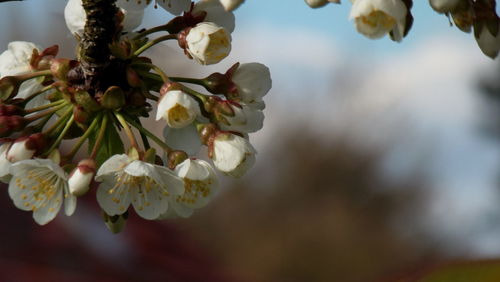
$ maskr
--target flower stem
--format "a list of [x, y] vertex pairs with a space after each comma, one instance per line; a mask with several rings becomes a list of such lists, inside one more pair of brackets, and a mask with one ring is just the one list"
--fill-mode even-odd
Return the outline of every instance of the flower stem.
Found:
[[204, 94], [196, 91], [192, 89], [181, 84], [182, 88], [182, 92], [183, 91], [188, 94], [197, 98], [203, 102], [204, 104], [207, 100], [207, 96]]
[[142, 133], [153, 140], [156, 143], [164, 150], [168, 153], [172, 151], [172, 150], [167, 144], [162, 141], [155, 135], [151, 132], [138, 123], [133, 120], [129, 117], [128, 116], [124, 116], [124, 117], [128, 123], [137, 129]]
[[152, 27], [154, 28], [147, 29], [139, 33], [139, 34], [132, 38], [134, 40], [139, 39], [153, 33], [162, 31], [166, 31], [166, 26], [168, 25], [159, 25], [161, 26]]
[[52, 114], [63, 108], [67, 106], [69, 104], [64, 102], [60, 104], [52, 107], [53, 108], [47, 111], [30, 116], [25, 119], [31, 122], [46, 116], [50, 114]]
[[39, 91], [32, 94], [31, 95], [24, 99], [23, 104], [25, 105], [34, 98], [41, 94], [45, 93], [45, 92], [50, 90], [56, 87], [52, 85], [48, 85], [50, 86], [45, 87]]
[[123, 127], [127, 136], [129, 139], [131, 143], [131, 146], [135, 148], [139, 151], [139, 147], [135, 137], [130, 127], [125, 119], [121, 113], [117, 112], [115, 112], [115, 115], [120, 123]]
[[73, 146], [72, 150], [63, 158], [66, 160], [71, 160], [78, 151], [82, 145], [94, 130], [98, 124], [102, 119], [102, 114], [101, 114], [92, 120], [92, 122], [85, 132], [80, 138], [77, 143]]
[[[61, 124], [63, 124], [72, 113], [72, 109], [73, 110], [70, 106], [70, 108], [68, 108], [66, 112], [64, 112], [54, 124], [48, 129], [43, 133], [48, 134], [50, 134], [60, 128]], [[53, 114], [57, 111], [54, 111], [50, 114]]]
[[180, 77], [170, 77], [171, 80], [177, 82], [181, 82], [194, 84], [204, 86], [203, 80], [201, 79], [190, 78]]
[[31, 113], [47, 109], [51, 108], [55, 106], [57, 106], [65, 102], [65, 100], [58, 100], [58, 101], [47, 104], [37, 107], [25, 110], [25, 113]]
[[105, 136], [107, 125], [108, 120], [108, 116], [106, 113], [102, 118], [101, 123], [101, 127], [100, 127], [98, 135], [91, 153], [90, 158], [91, 159], [95, 159], [99, 148], [100, 147]]
[[69, 119], [64, 128], [56, 140], [45, 154], [46, 156], [50, 154], [53, 150], [57, 148], [63, 139], [66, 134], [73, 124], [74, 120], [74, 115], [70, 115]]
[[177, 39], [177, 35], [175, 34], [168, 34], [170, 35], [165, 35], [157, 38], [148, 42], [134, 52], [134, 56], [138, 56], [151, 47], [159, 43], [164, 41], [173, 39]]
[[16, 77], [22, 81], [25, 81], [31, 79], [43, 76], [52, 76], [52, 71], [50, 70], [42, 70], [44, 71], [39, 71], [27, 73], [20, 75], [19, 75]]

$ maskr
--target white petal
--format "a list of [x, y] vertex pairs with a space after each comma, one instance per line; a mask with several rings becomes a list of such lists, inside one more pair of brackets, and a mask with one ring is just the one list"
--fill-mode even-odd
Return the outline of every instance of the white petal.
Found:
[[104, 176], [115, 173], [115, 172], [120, 171], [126, 167], [130, 162], [130, 161], [129, 157], [125, 154], [116, 154], [118, 155], [114, 155], [107, 160], [102, 164], [97, 172], [95, 177], [96, 181], [100, 181], [101, 183], [103, 176]]
[[189, 10], [191, 5], [191, 1], [189, 0], [157, 0], [157, 3], [163, 8], [169, 12], [174, 15], [180, 15], [181, 13]]
[[171, 204], [172, 208], [178, 216], [185, 218], [187, 218], [191, 216], [194, 212], [194, 210], [193, 209], [181, 204], [177, 203], [176, 201], [172, 201]]
[[[102, 176], [101, 178], [103, 182], [99, 185], [97, 192], [97, 200], [101, 208], [110, 216], [123, 214], [128, 208], [131, 202], [131, 194], [128, 186], [122, 185], [117, 185], [115, 188], [116, 180], [115, 176], [107, 175], [109, 176]], [[125, 177], [124, 172], [120, 177]]]
[[262, 64], [258, 63], [247, 63], [239, 66], [232, 76], [232, 81], [237, 85], [238, 93], [243, 102], [250, 103], [261, 101], [262, 97], [266, 95], [272, 87], [272, 81], [270, 72], [268, 67]]
[[158, 171], [159, 173], [160, 178], [160, 182], [165, 190], [171, 195], [179, 195], [183, 193], [184, 193], [184, 183], [182, 179], [177, 176], [174, 172], [167, 168]]
[[149, 187], [145, 185], [141, 185], [140, 188], [133, 190], [136, 191], [132, 193], [132, 204], [137, 214], [142, 217], [149, 220], [153, 220], [158, 218], [162, 214], [166, 212], [168, 208], [168, 197], [162, 194], [158, 187], [156, 185]]
[[49, 200], [46, 204], [47, 205], [43, 205], [36, 209], [33, 213], [33, 217], [36, 222], [41, 225], [44, 225], [53, 220], [61, 208], [62, 202], [61, 200], [63, 196], [62, 197], [63, 191], [59, 189], [56, 196], [55, 196]]
[[193, 12], [206, 11], [207, 15], [204, 21], [207, 22], [211, 22], [216, 24], [219, 26], [223, 27], [230, 33], [234, 32], [235, 26], [235, 17], [233, 13], [225, 10], [224, 6], [220, 2], [219, 0], [202, 0], [198, 2], [194, 6]]
[[67, 216], [71, 216], [75, 212], [77, 204], [77, 197], [70, 194], [69, 195], [69, 191], [65, 193], [64, 203], [64, 207], [65, 215]]

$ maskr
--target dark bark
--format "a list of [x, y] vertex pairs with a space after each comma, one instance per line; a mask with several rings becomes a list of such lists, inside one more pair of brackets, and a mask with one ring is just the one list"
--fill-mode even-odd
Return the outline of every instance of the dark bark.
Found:
[[117, 33], [117, 19], [118, 9], [115, 4], [116, 0], [83, 0], [83, 6], [87, 15], [87, 19], [83, 35], [80, 44], [80, 54], [82, 70], [85, 80], [85, 88], [92, 94], [102, 91], [104, 86], [109, 83], [103, 83], [103, 78], [110, 61], [110, 51], [108, 46], [113, 40]]

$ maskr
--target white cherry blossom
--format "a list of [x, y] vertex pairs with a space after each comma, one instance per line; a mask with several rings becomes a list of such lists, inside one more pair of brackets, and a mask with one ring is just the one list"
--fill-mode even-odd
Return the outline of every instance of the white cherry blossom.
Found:
[[197, 62], [204, 65], [216, 64], [228, 56], [231, 50], [231, 36], [224, 28], [210, 22], [202, 22], [191, 29], [186, 36], [187, 49], [186, 49], [190, 56]]
[[168, 209], [169, 198], [184, 193], [183, 181], [172, 171], [165, 167], [155, 165], [138, 160], [135, 160], [124, 154], [113, 156], [103, 163], [96, 174], [96, 181], [101, 182], [97, 191], [97, 200], [102, 209], [110, 216], [123, 214], [131, 203], [138, 215], [146, 219], [156, 219]]
[[157, 111], [156, 120], [164, 119], [170, 127], [175, 128], [182, 128], [192, 123], [200, 114], [200, 108], [198, 102], [186, 93], [180, 90], [169, 90], [161, 97], [158, 103], [158, 107]]
[[50, 159], [33, 159], [29, 160], [20, 161], [12, 165], [10, 171], [12, 175], [9, 185], [8, 192], [16, 207], [22, 210], [33, 212], [33, 218], [38, 224], [43, 225], [53, 220], [59, 211], [64, 201], [66, 215], [71, 216], [74, 212], [76, 208], [76, 198], [69, 193], [66, 174], [61, 167]]
[[176, 174], [184, 180], [184, 193], [180, 195], [171, 198], [170, 202], [176, 214], [182, 217], [187, 217], [191, 216], [194, 210], [206, 206], [209, 202], [218, 188], [218, 181], [217, 176], [212, 166], [207, 161], [196, 159], [187, 159], [175, 167]]
[[232, 75], [232, 81], [236, 86], [238, 93], [239, 97], [242, 101], [246, 103], [250, 103], [262, 101], [262, 98], [268, 93], [272, 86], [272, 81], [270, 73], [269, 68], [262, 64], [253, 62], [254, 63], [249, 63], [241, 64], [235, 71]]
[[406, 25], [406, 18], [408, 11], [406, 5], [400, 0], [357, 0], [353, 2], [350, 14], [350, 19], [354, 19], [356, 28], [361, 34], [373, 39], [380, 38], [392, 31], [394, 36], [395, 40], [399, 41], [402, 39]]
[[213, 154], [212, 159], [216, 168], [220, 171], [228, 175], [235, 177], [241, 177], [255, 164], [255, 155], [257, 152], [247, 139], [237, 135], [229, 133], [220, 133], [213, 139]]

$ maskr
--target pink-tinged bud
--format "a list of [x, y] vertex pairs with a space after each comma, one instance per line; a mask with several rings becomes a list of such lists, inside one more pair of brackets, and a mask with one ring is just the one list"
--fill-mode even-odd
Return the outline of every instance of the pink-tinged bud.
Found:
[[12, 130], [10, 126], [9, 125], [9, 117], [7, 116], [0, 116], [0, 137], [4, 137], [10, 135], [12, 132]]
[[12, 144], [7, 153], [7, 160], [12, 163], [17, 162], [22, 160], [31, 159], [34, 155], [36, 151], [36, 149], [32, 148], [29, 143], [30, 140], [28, 136], [28, 138], [21, 138], [17, 140]]
[[20, 116], [12, 116], [8, 117], [8, 124], [12, 131], [20, 131], [24, 129], [26, 124], [26, 120], [24, 117]]
[[76, 168], [74, 169], [69, 178], [68, 183], [69, 190], [71, 194], [78, 197], [83, 195], [87, 193], [90, 187], [92, 181], [96, 172], [96, 165], [94, 160], [90, 159], [86, 159], [79, 162]]
[[7, 105], [4, 104], [0, 105], [0, 116], [8, 116], [19, 115], [23, 114], [23, 110], [22, 108], [15, 105]]

